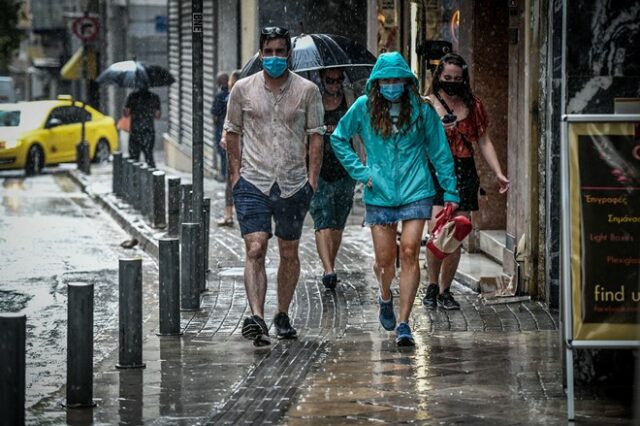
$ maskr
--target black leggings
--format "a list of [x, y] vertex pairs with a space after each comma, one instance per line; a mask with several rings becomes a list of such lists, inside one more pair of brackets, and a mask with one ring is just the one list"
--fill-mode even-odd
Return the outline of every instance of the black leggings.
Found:
[[142, 133], [132, 133], [129, 140], [129, 157], [137, 162], [139, 161], [141, 152], [142, 152], [149, 167], [155, 168], [155, 162], [153, 156], [153, 152], [155, 140], [155, 134], [152, 132], [146, 132]]

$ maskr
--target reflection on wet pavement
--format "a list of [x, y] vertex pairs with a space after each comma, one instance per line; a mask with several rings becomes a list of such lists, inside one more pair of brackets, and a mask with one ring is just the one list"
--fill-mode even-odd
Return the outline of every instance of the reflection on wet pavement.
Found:
[[[42, 363], [28, 367], [33, 372], [28, 379], [39, 386], [28, 390], [31, 402], [46, 397], [28, 409], [30, 424], [241, 424], [368, 424], [372, 423], [461, 424], [557, 424], [566, 419], [556, 313], [550, 313], [538, 301], [502, 306], [486, 306], [473, 294], [456, 287], [456, 296], [463, 306], [459, 312], [425, 311], [418, 298], [410, 319], [417, 344], [414, 350], [398, 351], [393, 334], [382, 330], [377, 320], [377, 286], [371, 270], [372, 253], [369, 232], [354, 220], [345, 233], [337, 267], [341, 281], [336, 292], [325, 291], [318, 279], [319, 266], [311, 227], [305, 227], [300, 248], [302, 275], [289, 313], [301, 337], [294, 341], [272, 341], [271, 347], [255, 348], [240, 336], [240, 325], [248, 310], [242, 276], [243, 244], [236, 229], [212, 228], [208, 290], [203, 294], [201, 311], [181, 314], [182, 337], [158, 337], [157, 266], [147, 258], [144, 262], [144, 369], [117, 370], [117, 257], [126, 252], [117, 245], [131, 236], [113, 228], [113, 223], [83, 194], [72, 190], [63, 175], [25, 182], [25, 189], [0, 193], [15, 198], [12, 211], [3, 203], [0, 224], [0, 266], [13, 274], [8, 286], [2, 283], [0, 305], [9, 303], [34, 313], [30, 331], [31, 351]], [[94, 387], [95, 409], [64, 412], [59, 406], [64, 376], [66, 282], [85, 280], [96, 284], [96, 325]], [[581, 392], [577, 406], [583, 423], [629, 424], [630, 406], [604, 394]], [[137, 214], [109, 193], [110, 179], [98, 171], [91, 176], [94, 186], [137, 227], [154, 239], [158, 230], [144, 230]], [[271, 243], [266, 261], [269, 280], [265, 318], [273, 336], [273, 319], [277, 297], [274, 283], [278, 259], [277, 245]], [[21, 240], [4, 231], [9, 226], [23, 228], [29, 238]], [[224, 199], [221, 184], [211, 210], [222, 211]], [[46, 314], [38, 323], [34, 309]]]
[[[297, 400], [284, 418], [287, 424], [341, 424], [425, 422], [439, 424], [558, 424], [566, 415], [566, 406], [562, 387], [557, 332], [507, 333], [456, 333], [449, 332], [436, 335], [421, 333], [416, 334], [416, 350], [402, 353], [380, 333], [370, 333], [337, 340], [331, 343], [327, 360], [307, 377]], [[607, 402], [591, 395], [582, 395], [577, 405], [584, 422], [594, 423], [630, 423], [631, 409], [615, 402]]]
[[66, 380], [66, 317], [67, 283], [77, 281], [95, 283], [95, 303], [94, 322], [96, 330], [94, 348], [96, 363], [106, 357], [114, 348], [113, 332], [117, 332], [117, 260], [122, 251], [116, 243], [128, 237], [115, 224], [101, 217], [101, 213], [67, 176], [63, 174], [46, 174], [32, 178], [4, 178], [0, 191], [0, 310], [27, 314], [27, 341], [26, 404], [37, 412], [48, 404], [38, 401], [58, 391]]

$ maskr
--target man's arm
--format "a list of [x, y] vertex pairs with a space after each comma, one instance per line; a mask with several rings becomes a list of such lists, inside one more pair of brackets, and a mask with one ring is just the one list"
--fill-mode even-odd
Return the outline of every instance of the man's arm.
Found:
[[314, 191], [316, 190], [318, 182], [318, 178], [320, 171], [322, 162], [323, 150], [323, 136], [315, 133], [310, 135], [309, 136], [309, 157], [308, 176], [309, 182]]
[[226, 131], [225, 134], [227, 149], [229, 173], [230, 182], [232, 187], [237, 183], [240, 177], [241, 154], [240, 139], [240, 134], [230, 131]]

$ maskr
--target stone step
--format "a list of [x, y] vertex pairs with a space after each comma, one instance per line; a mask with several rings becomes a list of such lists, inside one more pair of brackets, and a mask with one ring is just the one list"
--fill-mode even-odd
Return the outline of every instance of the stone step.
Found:
[[480, 230], [478, 234], [479, 250], [502, 266], [503, 263], [503, 252], [506, 245], [506, 230]]
[[502, 266], [490, 258], [481, 253], [471, 253], [463, 252], [456, 274], [455, 279], [465, 286], [477, 292], [480, 292], [480, 279], [483, 277], [495, 277], [504, 275]]

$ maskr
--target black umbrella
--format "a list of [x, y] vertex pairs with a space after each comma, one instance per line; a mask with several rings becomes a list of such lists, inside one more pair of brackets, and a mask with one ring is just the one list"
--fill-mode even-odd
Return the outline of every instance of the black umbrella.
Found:
[[167, 86], [175, 82], [174, 78], [165, 68], [155, 65], [148, 65], [142, 62], [132, 60], [113, 63], [95, 80], [99, 83], [112, 84], [122, 87], [138, 89], [152, 87]]
[[[357, 41], [339, 35], [323, 34], [310, 34], [292, 37], [293, 50], [292, 55], [292, 70], [306, 77], [310, 76], [309, 72], [329, 68], [344, 68], [347, 77], [351, 83], [368, 78], [371, 69], [375, 63], [376, 57]], [[241, 77], [245, 77], [262, 70], [262, 62], [257, 53], [243, 68], [241, 72]]]

